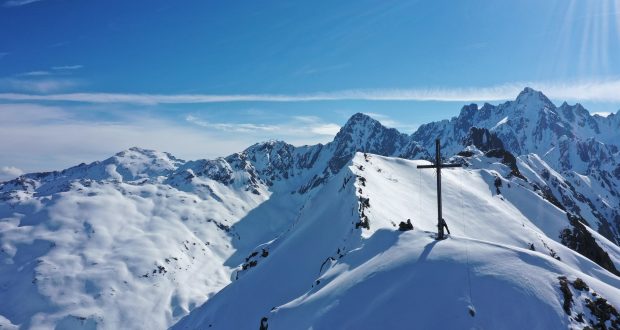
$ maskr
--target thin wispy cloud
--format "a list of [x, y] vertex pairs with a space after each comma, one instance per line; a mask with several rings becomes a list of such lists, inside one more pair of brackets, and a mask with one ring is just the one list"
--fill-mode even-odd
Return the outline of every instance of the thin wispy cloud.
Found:
[[187, 115], [186, 121], [204, 128], [231, 133], [260, 134], [268, 133], [273, 136], [277, 135], [280, 138], [285, 139], [295, 137], [312, 137], [325, 136], [332, 137], [339, 131], [340, 126], [334, 123], [325, 122], [321, 118], [312, 116], [294, 116], [284, 122], [276, 124], [240, 123], [226, 122], [213, 122], [201, 119], [193, 115]]
[[83, 68], [83, 65], [67, 65], [63, 66], [55, 66], [50, 69], [60, 71], [77, 70]]
[[329, 66], [317, 67], [313, 67], [307, 66], [303, 67], [294, 73], [293, 75], [310, 75], [326, 73], [343, 69], [351, 65], [348, 63], [340, 63], [342, 64], [338, 64]]
[[3, 125], [12, 126], [16, 126], [25, 123], [35, 124], [50, 123], [68, 120], [70, 117], [67, 112], [60, 107], [49, 106], [45, 105], [25, 103], [18, 103], [14, 104], [0, 104], [0, 120]]
[[3, 6], [6, 7], [16, 7], [25, 5], [41, 1], [43, 0], [10, 0], [5, 2], [4, 2]]
[[0, 60], [9, 54], [8, 52], [0, 52]]
[[279, 129], [279, 127], [274, 125], [268, 125], [245, 123], [215, 123], [200, 119], [192, 115], [188, 115], [186, 118], [187, 121], [202, 127], [225, 131], [230, 132], [245, 133], [252, 132], [271, 132], [275, 131]]
[[54, 66], [49, 69], [51, 70], [37, 70], [19, 73], [14, 76], [21, 77], [29, 77], [46, 76], [64, 74], [68, 73], [72, 71], [81, 69], [84, 66], [80, 65], [68, 65], [64, 66]]
[[18, 74], [16, 75], [19, 76], [47, 76], [51, 74], [49, 71], [45, 71], [41, 70], [42, 71], [31, 71]]
[[[239, 102], [299, 102], [360, 100], [371, 101], [434, 101], [457, 102], [496, 101], [513, 100], [526, 85], [542, 91], [550, 98], [560, 100], [610, 102], [620, 102], [620, 80], [607, 80], [609, 81], [575, 83], [571, 84], [536, 82], [523, 82], [484, 87], [450, 88], [373, 89], [343, 90], [339, 91], [302, 94], [180, 94], [134, 94], [112, 93], [73, 93], [38, 95], [14, 93], [0, 93], [0, 100], [17, 101], [51, 101], [99, 103], [151, 104], [189, 104]], [[40, 92], [53, 89], [42, 86], [37, 88]]]
[[[76, 87], [80, 85], [79, 81], [72, 79], [44, 78], [41, 78], [45, 75], [32, 75], [28, 76], [23, 76], [18, 78], [14, 77], [6, 78], [0, 78], [0, 89], [23, 92], [30, 93], [42, 93], [46, 94], [51, 93], [56, 93]], [[17, 95], [26, 95], [30, 97], [37, 97], [33, 94], [14, 94]], [[8, 100], [11, 98], [0, 98], [1, 99]], [[29, 98], [20, 98], [23, 100], [27, 100]]]

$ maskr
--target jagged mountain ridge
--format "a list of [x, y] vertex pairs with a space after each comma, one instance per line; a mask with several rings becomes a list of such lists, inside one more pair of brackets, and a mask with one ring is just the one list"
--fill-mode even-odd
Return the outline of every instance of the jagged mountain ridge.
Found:
[[[620, 113], [606, 117], [592, 115], [579, 104], [571, 106], [565, 102], [557, 108], [542, 92], [526, 87], [514, 101], [509, 101], [496, 106], [485, 104], [480, 108], [475, 104], [464, 106], [458, 116], [451, 119], [422, 125], [411, 137], [426, 147], [430, 147], [436, 137], [441, 137], [442, 143], [446, 149], [447, 154], [453, 154], [461, 150], [463, 141], [471, 127], [485, 128], [494, 133], [502, 140], [506, 149], [516, 155], [535, 153], [544, 156], [555, 153], [554, 157], [548, 157], [559, 170], [575, 170], [587, 175], [588, 169], [603, 168], [613, 170], [617, 168], [618, 160], [618, 144], [620, 140]], [[575, 149], [570, 148], [571, 143]]]
[[[281, 141], [258, 143], [241, 152], [213, 160], [182, 161], [168, 154], [136, 148], [129, 149], [101, 162], [80, 165], [60, 172], [29, 174], [0, 185], [0, 218], [2, 222], [3, 261], [29, 264], [42, 261], [41, 265], [32, 268], [32, 278], [2, 280], [19, 268], [6, 268], [0, 275], [0, 288], [35, 286], [46, 294], [37, 299], [43, 307], [49, 302], [62, 306], [59, 312], [35, 305], [20, 314], [12, 308], [19, 305], [19, 292], [9, 290], [7, 294], [17, 299], [13, 306], [1, 305], [0, 313], [16, 324], [57, 324], [74, 323], [94, 324], [111, 329], [120, 322], [137, 326], [145, 321], [138, 316], [124, 314], [112, 297], [105, 301], [85, 299], [106, 292], [113, 297], [120, 288], [129, 285], [138, 293], [147, 281], [156, 286], [150, 297], [170, 297], [168, 303], [144, 306], [145, 310], [155, 310], [158, 316], [144, 324], [156, 328], [167, 327], [254, 266], [261, 256], [278, 245], [267, 244], [291, 229], [298, 220], [306, 203], [344, 168], [358, 152], [413, 159], [429, 159], [434, 152], [434, 138], [422, 139], [417, 137], [424, 128], [409, 136], [383, 126], [365, 114], [355, 114], [343, 127], [331, 143], [323, 145], [296, 147]], [[581, 172], [556, 169], [559, 163], [538, 157], [535, 153], [498, 159], [496, 151], [506, 147], [497, 130], [485, 128], [480, 118], [477, 129], [469, 129], [457, 139], [446, 132], [459, 130], [443, 130], [440, 136], [446, 148], [445, 157], [464, 149], [472, 154], [455, 159], [475, 168], [493, 168], [501, 180], [517, 180], [507, 162], [523, 171], [529, 191], [581, 217], [591, 226], [609, 238], [617, 237], [618, 203], [613, 200], [617, 181], [613, 175], [613, 160], [590, 170], [588, 183]], [[143, 256], [121, 253], [111, 260], [129, 269], [116, 277], [111, 275], [108, 287], [91, 287], [92, 279], [80, 278], [77, 270], [66, 285], [91, 288], [75, 298], [81, 304], [59, 303], [60, 294], [55, 294], [55, 279], [63, 274], [46, 264], [59, 264], [61, 252], [88, 249], [85, 244], [100, 234], [106, 236], [106, 223], [118, 221], [104, 214], [111, 213], [118, 217], [121, 225], [126, 207], [137, 210], [125, 226], [138, 233], [166, 227], [167, 242], [163, 244], [160, 236], [145, 236], [133, 243], [153, 250]], [[127, 239], [118, 228], [107, 234], [112, 244], [99, 247], [94, 251], [122, 249], [116, 237]], [[106, 262], [85, 255], [77, 265], [93, 272]], [[182, 281], [193, 277], [204, 284], [189, 289]], [[30, 251], [27, 244], [31, 244], [34, 260], [23, 259], [21, 251]], [[374, 224], [361, 232], [364, 237], [375, 231]], [[46, 317], [34, 320], [27, 317], [42, 312]], [[605, 251], [611, 250], [600, 238], [595, 238]], [[610, 253], [612, 265], [619, 265], [614, 253]], [[560, 227], [555, 234], [551, 239], [560, 241]], [[564, 218], [565, 228], [577, 230]], [[58, 233], [51, 235], [43, 229], [50, 227]], [[613, 127], [613, 123], [601, 122], [600, 127]], [[72, 243], [59, 245], [60, 237]], [[72, 207], [74, 201], [86, 206]], [[446, 121], [434, 124], [445, 128]], [[77, 233], [84, 237], [66, 238]], [[124, 295], [126, 301], [139, 303]]]
[[569, 210], [584, 217], [591, 226], [616, 243], [620, 242], [620, 153], [620, 111], [607, 117], [592, 115], [579, 104], [571, 106], [564, 102], [560, 107], [556, 107], [543, 93], [526, 87], [516, 99], [496, 106], [485, 104], [480, 108], [474, 104], [464, 106], [458, 116], [451, 119], [422, 125], [411, 137], [426, 148], [432, 147], [436, 137], [440, 137], [446, 156], [460, 152], [471, 141], [472, 127], [488, 130], [489, 138], [500, 140], [504, 148], [515, 156], [535, 154], [541, 157], [561, 178], [550, 176], [547, 170], [538, 174], [544, 178], [551, 192], [562, 205]]

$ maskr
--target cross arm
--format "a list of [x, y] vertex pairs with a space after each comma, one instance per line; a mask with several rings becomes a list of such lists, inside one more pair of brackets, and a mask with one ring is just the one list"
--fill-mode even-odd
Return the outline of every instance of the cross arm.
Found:
[[442, 169], [443, 168], [447, 168], [462, 167], [462, 165], [460, 164], [441, 164]]
[[[449, 168], [462, 167], [462, 165], [460, 164], [440, 164], [440, 167], [443, 168]], [[416, 167], [422, 169], [431, 168], [435, 168], [439, 167], [435, 164], [431, 164], [433, 165], [419, 165]]]

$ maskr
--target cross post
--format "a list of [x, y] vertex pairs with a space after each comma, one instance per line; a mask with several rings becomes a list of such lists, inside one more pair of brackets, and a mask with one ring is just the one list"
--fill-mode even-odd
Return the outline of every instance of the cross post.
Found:
[[461, 164], [442, 164], [441, 161], [440, 144], [440, 140], [436, 138], [436, 152], [435, 163], [431, 165], [418, 165], [417, 168], [422, 169], [435, 168], [437, 172], [437, 195], [438, 217], [438, 225], [437, 223], [438, 231], [437, 240], [444, 239], [444, 230], [445, 222], [442, 216], [442, 208], [441, 185], [441, 168], [448, 168], [461, 167]]

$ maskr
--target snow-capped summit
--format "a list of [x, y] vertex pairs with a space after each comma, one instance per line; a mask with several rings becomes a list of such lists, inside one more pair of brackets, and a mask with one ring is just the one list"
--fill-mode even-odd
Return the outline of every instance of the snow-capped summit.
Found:
[[116, 171], [126, 180], [134, 180], [142, 178], [151, 178], [159, 176], [167, 176], [185, 162], [176, 158], [169, 153], [135, 147], [132, 147], [118, 153], [112, 157], [102, 162], [103, 166], [112, 164], [116, 166]]
[[399, 132], [395, 129], [385, 127], [378, 121], [363, 113], [355, 113], [347, 122], [338, 133], [331, 144], [334, 151], [334, 157], [330, 162], [330, 168], [334, 171], [341, 169], [352, 157], [357, 151], [361, 151], [383, 155], [394, 155], [401, 154], [410, 141], [408, 136]]
[[529, 87], [525, 87], [523, 91], [522, 90], [514, 101], [519, 105], [523, 105], [528, 109], [534, 111], [544, 109], [545, 107], [549, 108], [553, 108], [555, 107], [551, 101], [540, 91], [535, 90]]

